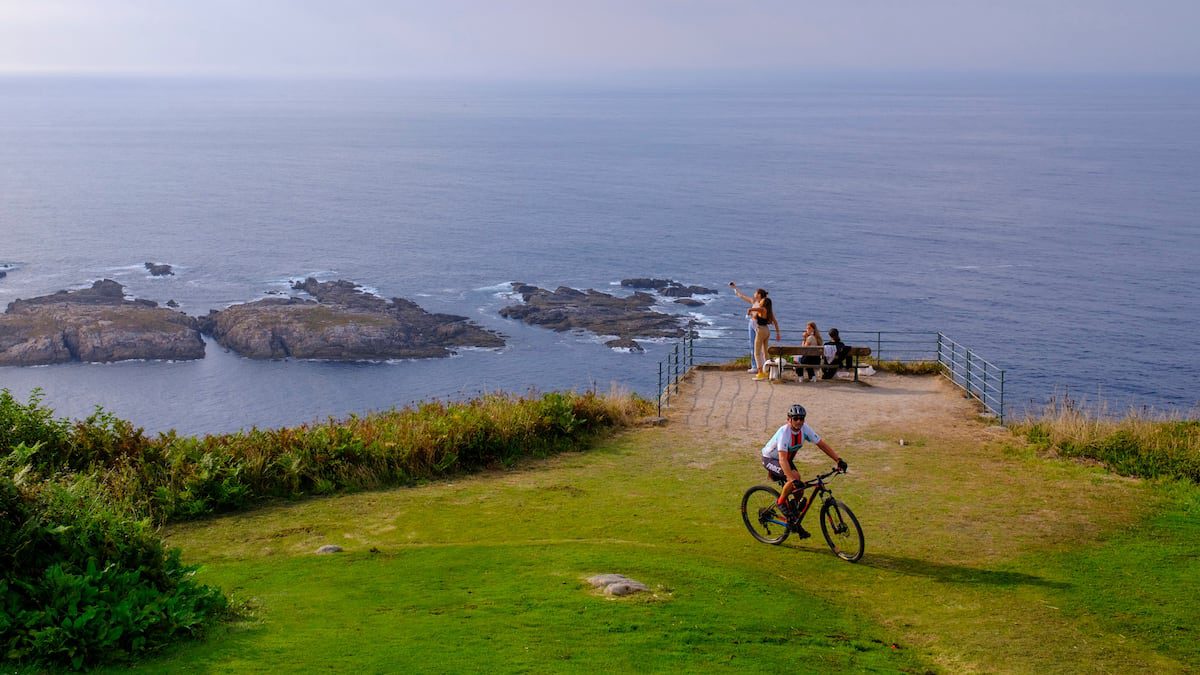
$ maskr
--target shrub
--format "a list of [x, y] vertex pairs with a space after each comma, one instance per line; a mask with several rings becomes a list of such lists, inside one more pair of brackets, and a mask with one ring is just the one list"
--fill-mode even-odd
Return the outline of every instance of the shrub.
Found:
[[935, 375], [940, 374], [944, 371], [944, 367], [939, 361], [916, 361], [880, 360], [872, 357], [864, 360], [864, 365], [868, 364], [880, 371], [901, 375]]
[[196, 636], [210, 621], [227, 611], [226, 601], [217, 589], [197, 584], [190, 578], [194, 569], [181, 564], [178, 551], [166, 551], [147, 523], [134, 521], [112, 510], [91, 480], [81, 479], [65, 484], [51, 481], [23, 487], [6, 478], [0, 478], [0, 648], [7, 660], [78, 669], [105, 661], [128, 658], [160, 647], [181, 636]]
[[1094, 459], [1102, 462], [1111, 470], [1121, 474], [1145, 477], [1181, 478], [1200, 483], [1200, 420], [1168, 417], [1154, 417], [1151, 413], [1134, 411], [1123, 417], [1107, 417], [1103, 410], [1091, 411], [1068, 402], [1050, 405], [1040, 416], [1031, 417], [1014, 425], [1014, 429], [1035, 446], [1051, 450], [1062, 456]]
[[25, 404], [18, 402], [7, 389], [1, 389], [0, 394], [0, 451], [5, 451], [16, 446], [23, 444], [30, 448], [36, 447], [46, 449], [47, 463], [55, 463], [63, 449], [69, 446], [70, 424], [65, 420], [58, 420], [53, 417], [53, 411], [40, 405], [44, 393], [39, 389], [34, 389]]

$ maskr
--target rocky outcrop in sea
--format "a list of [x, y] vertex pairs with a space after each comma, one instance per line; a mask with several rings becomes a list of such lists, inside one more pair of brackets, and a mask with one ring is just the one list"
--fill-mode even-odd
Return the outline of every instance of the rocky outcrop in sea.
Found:
[[[690, 298], [694, 295], [716, 295], [719, 291], [696, 285], [685, 285], [672, 279], [642, 278], [629, 278], [621, 280], [620, 284], [624, 287], [646, 290], [654, 290], [667, 297], [684, 298]], [[699, 301], [693, 301], [699, 304], [704, 304]]]
[[499, 311], [502, 316], [557, 331], [584, 330], [598, 335], [615, 336], [619, 339], [606, 343], [612, 348], [641, 352], [641, 347], [634, 340], [638, 338], [678, 337], [684, 335], [683, 318], [651, 310], [656, 300], [654, 296], [641, 292], [622, 298], [591, 289], [583, 291], [563, 286], [552, 291], [514, 281], [513, 291], [521, 295], [524, 303], [504, 307]]
[[10, 303], [0, 319], [0, 365], [42, 365], [74, 361], [93, 362], [110, 362], [134, 359], [160, 359], [179, 360], [196, 359], [204, 357], [204, 346], [196, 320], [179, 312], [159, 307], [153, 301], [125, 299], [122, 284], [107, 279], [94, 282], [90, 288], [53, 294]]
[[173, 276], [174, 273], [171, 265], [151, 262], [145, 262], [144, 265], [151, 275], [152, 276]]
[[246, 357], [260, 359], [297, 358], [346, 361], [444, 357], [463, 347], [499, 348], [505, 345], [503, 338], [474, 324], [462, 316], [429, 313], [413, 302], [402, 298], [385, 299], [366, 292], [357, 284], [344, 280], [322, 282], [310, 278], [293, 284], [293, 288], [307, 293], [315, 299], [272, 297], [213, 311], [201, 320], [201, 328], [221, 345]]

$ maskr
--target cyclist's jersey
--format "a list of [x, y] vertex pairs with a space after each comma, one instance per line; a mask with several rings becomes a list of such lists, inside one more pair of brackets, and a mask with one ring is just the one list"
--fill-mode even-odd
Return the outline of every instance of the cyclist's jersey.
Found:
[[764, 458], [778, 459], [781, 452], [795, 453], [801, 448], [805, 441], [816, 443], [821, 440], [818, 434], [805, 422], [798, 432], [793, 432], [789, 424], [782, 425], [762, 449], [761, 453]]

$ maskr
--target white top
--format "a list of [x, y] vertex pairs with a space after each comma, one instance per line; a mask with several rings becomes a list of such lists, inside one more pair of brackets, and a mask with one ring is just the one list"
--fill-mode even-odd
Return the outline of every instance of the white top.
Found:
[[793, 432], [789, 424], [782, 425], [762, 449], [761, 454], [765, 457], [769, 457], [773, 459], [778, 459], [781, 452], [794, 453], [798, 451], [806, 440], [813, 443], [818, 443], [821, 439], [812, 427], [810, 427], [806, 421], [798, 432]]

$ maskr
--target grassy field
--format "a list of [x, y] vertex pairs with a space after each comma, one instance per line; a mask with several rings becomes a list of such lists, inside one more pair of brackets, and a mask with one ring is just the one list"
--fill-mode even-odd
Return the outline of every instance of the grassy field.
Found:
[[[293, 670], [560, 672], [564, 671], [893, 672], [1186, 672], [1200, 668], [1195, 601], [1200, 585], [1200, 490], [1192, 483], [1140, 481], [1067, 460], [1043, 458], [1007, 432], [966, 417], [942, 428], [874, 427], [854, 437], [830, 439], [850, 461], [853, 473], [834, 482], [835, 493], [855, 509], [867, 533], [867, 554], [859, 565], [839, 561], [817, 537], [773, 547], [752, 541], [739, 519], [741, 491], [763, 479], [753, 454], [761, 441], [694, 434], [676, 424], [627, 432], [586, 453], [571, 453], [451, 482], [277, 504], [250, 513], [173, 526], [166, 532], [188, 561], [202, 563], [201, 581], [220, 585], [249, 608], [246, 619], [221, 628], [211, 640], [182, 645], [137, 667], [140, 672], [257, 672]], [[596, 596], [582, 580], [591, 574], [623, 573], [651, 585], [654, 593], [620, 600]], [[313, 550], [330, 542], [346, 548], [342, 554], [315, 557]], [[813, 473], [827, 464], [812, 457], [806, 469]]]

